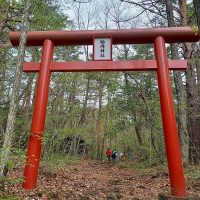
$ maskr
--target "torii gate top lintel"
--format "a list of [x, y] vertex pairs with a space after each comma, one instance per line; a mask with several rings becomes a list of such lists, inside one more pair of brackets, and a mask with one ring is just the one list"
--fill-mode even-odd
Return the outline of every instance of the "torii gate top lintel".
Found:
[[[137, 44], [154, 43], [155, 37], [161, 36], [164, 38], [166, 43], [192, 42], [197, 42], [200, 36], [196, 33], [189, 27], [171, 27], [169, 28], [150, 28], [128, 29], [120, 29], [114, 30], [116, 29], [106, 30], [85, 30], [63, 31], [38, 31], [28, 32], [27, 41], [26, 46], [43, 46], [44, 39], [49, 39], [53, 42], [55, 46], [72, 45], [93, 45], [93, 37], [105, 37], [112, 36], [112, 44]], [[10, 32], [9, 35], [10, 40], [13, 46], [18, 46], [19, 44], [20, 32]]]

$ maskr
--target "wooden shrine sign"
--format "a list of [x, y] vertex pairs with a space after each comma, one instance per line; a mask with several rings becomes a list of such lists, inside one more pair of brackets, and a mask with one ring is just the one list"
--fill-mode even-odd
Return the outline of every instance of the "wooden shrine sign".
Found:
[[112, 60], [112, 38], [110, 37], [94, 37], [93, 42], [94, 40], [93, 45], [93, 60], [105, 61], [106, 60]]

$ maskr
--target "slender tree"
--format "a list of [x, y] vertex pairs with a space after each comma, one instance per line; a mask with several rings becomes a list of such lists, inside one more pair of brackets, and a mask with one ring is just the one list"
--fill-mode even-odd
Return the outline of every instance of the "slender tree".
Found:
[[21, 83], [22, 71], [22, 65], [24, 58], [25, 51], [25, 47], [29, 22], [29, 12], [31, 5], [31, 0], [27, 0], [25, 4], [23, 16], [22, 27], [22, 31], [21, 31], [19, 48], [18, 55], [18, 60], [16, 65], [15, 74], [15, 78], [13, 83], [13, 87], [10, 104], [9, 106], [9, 110], [7, 122], [6, 130], [5, 132], [3, 145], [0, 157], [1, 162], [0, 163], [0, 178], [1, 184], [3, 184], [5, 179], [7, 165], [11, 151], [13, 137], [14, 135], [14, 127], [15, 123], [16, 113], [19, 97], [19, 92]]
[[[192, 51], [193, 51], [191, 43], [185, 43], [183, 47], [184, 57], [190, 61], [189, 63], [186, 72], [186, 82], [187, 102], [187, 114], [188, 122], [189, 142], [189, 155], [190, 161], [194, 164], [200, 164], [200, 133], [199, 135], [200, 129], [200, 121], [199, 116], [198, 118], [200, 107], [199, 109], [198, 88], [196, 82], [196, 76], [195, 69], [194, 65], [190, 60], [192, 55]], [[179, 0], [179, 4], [181, 17], [181, 22], [182, 26], [188, 26], [188, 22], [186, 6], [186, 0]]]
[[[174, 79], [176, 90], [177, 97], [178, 103], [178, 113], [177, 117], [179, 134], [180, 143], [182, 152], [182, 156], [184, 164], [187, 164], [189, 157], [189, 148], [187, 128], [186, 119], [186, 100], [185, 89], [183, 84], [181, 72], [175, 71], [174, 72]], [[173, 4], [172, 0], [165, 0], [167, 17], [169, 27], [175, 27], [176, 25], [173, 12]], [[177, 44], [170, 44], [171, 54], [171, 58], [174, 59], [180, 59], [178, 55], [178, 48]]]
[[8, 11], [9, 5], [7, 1], [3, 1], [2, 3], [1, 1], [0, 10], [1, 13], [0, 18], [0, 42], [1, 40], [0, 47], [2, 46], [1, 36], [2, 37], [4, 27], [5, 27], [6, 20], [8, 16]]
[[193, 0], [193, 1], [195, 8], [197, 19], [197, 23], [200, 30], [200, 1], [198, 0]]

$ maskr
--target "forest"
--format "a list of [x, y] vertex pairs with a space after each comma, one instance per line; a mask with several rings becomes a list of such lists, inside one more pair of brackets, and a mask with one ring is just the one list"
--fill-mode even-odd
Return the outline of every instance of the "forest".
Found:
[[[69, 72], [65, 73], [59, 72], [52, 73], [48, 98], [45, 126], [42, 140], [41, 169], [42, 177], [49, 172], [58, 185], [56, 176], [61, 178], [63, 174], [56, 174], [55, 165], [61, 166], [61, 172], [66, 167], [70, 172], [74, 173], [86, 167], [86, 176], [91, 172], [99, 174], [96, 164], [102, 165], [105, 170], [111, 165], [116, 176], [121, 173], [119, 169], [126, 170], [124, 174], [131, 177], [130, 168], [141, 170], [147, 170], [151, 174], [152, 170], [162, 170], [149, 178], [141, 176], [137, 181], [156, 179], [155, 185], [160, 183], [154, 176], [158, 175], [164, 186], [164, 191], [170, 190], [167, 185], [167, 164], [157, 76], [156, 71], [122, 71], [118, 72]], [[26, 47], [27, 31], [76, 30], [97, 30], [172, 27], [181, 27], [190, 26], [195, 33], [199, 35], [200, 21], [200, 0], [178, 0], [43, 0], [0, 0], [0, 185], [0, 199], [12, 199], [8, 190], [18, 199], [135, 199], [130, 195], [123, 198], [121, 192], [113, 192], [106, 196], [91, 194], [87, 197], [74, 196], [70, 193], [65, 197], [57, 193], [49, 194], [40, 194], [40, 198], [31, 197], [30, 193], [20, 193], [21, 178], [15, 177], [19, 171], [14, 176], [13, 173], [19, 169], [23, 174], [32, 121], [32, 117], [38, 77], [38, 73], [22, 73], [22, 63], [27, 62], [40, 62], [42, 53], [42, 47]], [[190, 177], [189, 186], [194, 194], [200, 194], [200, 57], [200, 43], [175, 43], [166, 45], [168, 59], [177, 60], [187, 59], [188, 63], [186, 70], [170, 70], [170, 76], [183, 165], [185, 170]], [[153, 44], [127, 44], [111, 46], [113, 53], [112, 57], [113, 61], [132, 60], [151, 60], [155, 59]], [[54, 47], [53, 61], [92, 61], [93, 57], [92, 45], [80, 46], [64, 46]], [[21, 32], [19, 47], [12, 47], [8, 34], [12, 31]], [[107, 163], [106, 152], [107, 147], [118, 152], [117, 163]], [[136, 190], [139, 199], [155, 199], [155, 196], [148, 197], [140, 196], [144, 192]], [[119, 152], [124, 152], [123, 162], [119, 161]], [[83, 166], [75, 167], [74, 166], [83, 162]], [[67, 168], [62, 162], [67, 162]], [[83, 176], [79, 173], [77, 179]], [[106, 181], [107, 177], [101, 178]]]

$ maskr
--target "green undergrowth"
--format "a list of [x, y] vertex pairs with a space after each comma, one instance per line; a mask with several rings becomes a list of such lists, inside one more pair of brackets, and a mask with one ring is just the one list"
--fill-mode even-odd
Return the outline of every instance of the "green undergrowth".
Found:
[[[12, 148], [10, 154], [9, 158], [10, 159], [6, 160], [5, 164], [6, 162], [6, 168], [7, 166], [8, 170], [11, 170], [19, 168], [19, 167], [24, 165], [25, 163], [26, 157], [26, 153], [25, 151], [18, 148]], [[0, 147], [0, 151], [3, 151], [2, 147], [1, 149]]]
[[122, 161], [118, 163], [118, 167], [122, 169], [125, 168], [129, 168], [130, 166], [129, 162], [126, 162]]
[[131, 161], [129, 165], [130, 165], [130, 166], [133, 170], [143, 174], [152, 174], [160, 172], [167, 172], [167, 163], [163, 162], [165, 163], [155, 165], [151, 165], [151, 163], [143, 162]]
[[[20, 168], [25, 166], [25, 161], [26, 155], [25, 151], [22, 150], [17, 148], [13, 148], [11, 149], [11, 153], [9, 158], [10, 159], [6, 161], [6, 164], [5, 171], [9, 172], [10, 171], [15, 171], [20, 169]], [[23, 181], [24, 180], [20, 177], [18, 177], [18, 178], [7, 175], [4, 178], [3, 176], [4, 182], [5, 183], [1, 185], [0, 190], [4, 191], [5, 188], [4, 187], [6, 184], [13, 185], [21, 184]], [[8, 196], [9, 195], [5, 193], [3, 197], [1, 196], [0, 195], [0, 199], [15, 199], [17, 198], [12, 198]]]
[[[153, 165], [146, 163], [148, 162], [143, 162], [131, 161], [127, 164], [119, 164], [122, 165], [122, 169], [123, 168], [128, 167], [132, 168], [135, 172], [136, 171], [140, 173], [147, 174], [153, 174], [161, 172], [165, 172], [168, 173], [168, 169], [167, 162], [161, 163], [163, 164]], [[185, 176], [191, 180], [198, 181], [200, 181], [200, 166], [188, 165], [184, 168], [184, 170]], [[123, 165], [127, 165], [124, 167], [123, 166]]]
[[12, 196], [11, 195], [7, 193], [3, 193], [2, 197], [1, 195], [0, 198], [2, 200], [20, 200], [20, 198]]
[[167, 171], [167, 163], [163, 162], [165, 163], [154, 165], [149, 164], [151, 163], [143, 162], [139, 162], [136, 160], [128, 160], [130, 161], [125, 160], [127, 161], [122, 161], [116, 162], [117, 166], [120, 168], [130, 168], [140, 173], [153, 173], [159, 171]]
[[194, 180], [199, 180], [200, 182], [200, 166], [188, 165], [185, 169], [186, 176], [191, 179]]
[[64, 169], [64, 170], [68, 168], [70, 167], [68, 166], [74, 166], [80, 163], [81, 161], [81, 157], [77, 156], [69, 155], [52, 154], [44, 157], [41, 163], [41, 167], [51, 171], [58, 171]]

